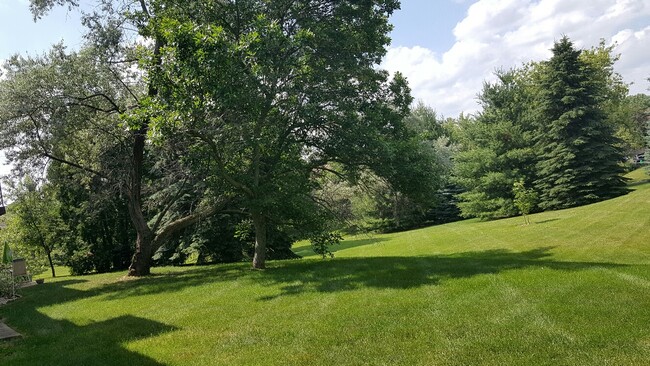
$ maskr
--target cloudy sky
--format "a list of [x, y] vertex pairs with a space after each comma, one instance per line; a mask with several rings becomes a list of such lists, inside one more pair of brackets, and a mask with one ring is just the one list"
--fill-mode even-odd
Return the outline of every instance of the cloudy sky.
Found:
[[[526, 61], [548, 59], [554, 41], [567, 34], [581, 49], [596, 46], [601, 38], [608, 44], [617, 43], [616, 52], [622, 55], [615, 68], [631, 86], [631, 93], [648, 93], [650, 70], [650, 0], [402, 0], [402, 8], [391, 19], [395, 27], [392, 36], [393, 40], [382, 66], [392, 72], [399, 70], [408, 77], [414, 96], [447, 116], [455, 116], [462, 112], [474, 112], [477, 108], [475, 97], [480, 90], [484, 80], [490, 79], [494, 70], [520, 65]], [[0, 0], [0, 60], [14, 53], [39, 53], [60, 40], [74, 48], [79, 47], [82, 31], [77, 14], [61, 8], [34, 24], [28, 9], [28, 0]]]
[[[496, 69], [517, 66], [527, 61], [548, 59], [553, 42], [567, 34], [581, 49], [596, 46], [601, 38], [608, 44], [617, 44], [616, 51], [622, 55], [615, 68], [631, 86], [631, 93], [648, 93], [650, 72], [650, 0], [402, 0], [402, 9], [391, 18], [395, 28], [392, 34], [393, 41], [381, 66], [392, 72], [400, 71], [408, 77], [415, 98], [423, 101], [445, 116], [453, 117], [462, 112], [473, 113], [477, 108], [476, 97], [485, 79], [489, 80]], [[82, 32], [77, 15], [60, 8], [35, 24], [28, 12], [28, 0], [0, 0], [0, 61], [15, 53], [40, 53], [54, 43], [62, 40], [73, 48], [79, 47]], [[0, 165], [0, 175], [7, 170]]]
[[399, 71], [406, 75], [413, 90], [413, 95], [446, 116], [455, 116], [462, 112], [474, 112], [477, 108], [475, 96], [481, 90], [483, 80], [490, 79], [495, 69], [518, 66], [527, 61], [549, 59], [554, 41], [567, 34], [579, 48], [589, 48], [598, 45], [600, 38], [608, 44], [617, 44], [615, 52], [622, 55], [615, 68], [630, 85], [631, 94], [648, 93], [650, 70], [650, 0], [485, 0], [473, 1], [451, 0], [402, 0], [402, 10], [393, 17], [394, 26], [393, 41], [382, 66], [392, 72]]

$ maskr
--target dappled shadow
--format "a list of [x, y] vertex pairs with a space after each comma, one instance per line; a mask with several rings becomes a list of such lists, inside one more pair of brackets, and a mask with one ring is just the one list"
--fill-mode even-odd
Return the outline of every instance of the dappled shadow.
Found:
[[[362, 239], [357, 236], [354, 240], [346, 239], [342, 240], [339, 244], [330, 246], [328, 249], [333, 253], [343, 250], [363, 246], [373, 245], [390, 240], [383, 237], [375, 237], [371, 235], [365, 235]], [[300, 246], [291, 249], [296, 253], [307, 257], [312, 256], [317, 254], [313, 252], [311, 247], [309, 243], [304, 243]]]
[[621, 265], [602, 263], [580, 262], [568, 262], [551, 260], [550, 246], [523, 252], [513, 252], [501, 249], [468, 252], [450, 255], [407, 257], [336, 258], [328, 261], [306, 261], [290, 263], [283, 267], [268, 271], [262, 280], [270, 286], [279, 287], [281, 291], [275, 295], [262, 297], [258, 300], [271, 300], [278, 297], [298, 294], [306, 292], [329, 292], [346, 291], [364, 288], [406, 289], [428, 285], [435, 285], [447, 280], [528, 268], [545, 268], [557, 270], [574, 271], [597, 267], [616, 267]]
[[377, 244], [389, 240], [389, 239], [381, 237], [376, 237], [368, 236], [362, 239], [348, 240], [343, 240], [340, 244], [329, 247], [332, 252], [336, 252], [341, 250], [364, 246]]

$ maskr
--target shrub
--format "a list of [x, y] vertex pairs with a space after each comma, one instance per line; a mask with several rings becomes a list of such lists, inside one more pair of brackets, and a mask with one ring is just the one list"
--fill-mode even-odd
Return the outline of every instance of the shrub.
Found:
[[12, 274], [10, 271], [10, 266], [0, 265], [0, 297], [9, 298], [13, 297], [13, 281]]
[[314, 252], [320, 255], [323, 259], [327, 257], [333, 258], [334, 254], [330, 251], [330, 247], [334, 245], [340, 244], [342, 237], [339, 233], [335, 232], [323, 232], [315, 235], [310, 238], [311, 245]]
[[65, 264], [71, 269], [71, 274], [76, 275], [82, 275], [87, 274], [91, 272], [95, 269], [94, 256], [90, 251], [84, 250], [80, 250], [73, 253], [69, 258]]

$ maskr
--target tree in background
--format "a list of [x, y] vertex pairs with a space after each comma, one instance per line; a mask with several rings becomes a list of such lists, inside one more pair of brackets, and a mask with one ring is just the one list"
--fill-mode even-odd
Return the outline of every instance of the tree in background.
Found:
[[[446, 197], [455, 146], [450, 140], [443, 126], [444, 122], [433, 109], [419, 102], [403, 121], [408, 137], [399, 146], [401, 164], [390, 163], [374, 171], [367, 169], [360, 171], [356, 179], [350, 180], [345, 175], [335, 174], [343, 168], [334, 164], [318, 178], [319, 188], [316, 192], [317, 197], [339, 221], [334, 226], [350, 232], [362, 232], [373, 231], [390, 232], [409, 229], [437, 223], [452, 221], [457, 217], [453, 203]], [[403, 180], [401, 183], [396, 177]]]
[[404, 123], [411, 134], [413, 143], [413, 151], [419, 151], [423, 156], [421, 170], [429, 174], [422, 177], [419, 197], [408, 195], [409, 203], [406, 207], [410, 209], [411, 214], [406, 226], [401, 227], [401, 229], [420, 227], [426, 224], [438, 224], [453, 221], [459, 219], [459, 212], [456, 207], [452, 192], [456, 192], [457, 188], [451, 179], [455, 156], [459, 147], [452, 139], [452, 133], [449, 129], [450, 124], [449, 120], [439, 116], [433, 108], [426, 106], [420, 102], [412, 109], [410, 114], [405, 119]]
[[0, 243], [7, 245], [10, 250], [11, 255], [10, 259], [25, 259], [30, 273], [33, 274], [40, 274], [50, 269], [47, 257], [40, 249], [23, 242], [21, 238], [23, 228], [22, 228], [13, 206], [9, 205], [7, 213], [0, 218]]
[[44, 185], [40, 186], [28, 176], [11, 191], [14, 198], [11, 208], [15, 213], [15, 221], [11, 224], [15, 225], [16, 235], [15, 239], [18, 243], [16, 252], [21, 253], [20, 247], [26, 248], [30, 257], [43, 256], [47, 258], [47, 262], [51, 270], [52, 277], [56, 277], [53, 254], [57, 250], [61, 248], [63, 243], [69, 239], [70, 231], [61, 218], [60, 214], [61, 206], [50, 186]]
[[564, 37], [553, 46], [553, 57], [542, 65], [544, 71], [539, 80], [537, 99], [539, 106], [537, 118], [538, 133], [536, 143], [538, 155], [536, 188], [540, 194], [539, 206], [543, 209], [558, 209], [587, 204], [624, 194], [627, 190], [622, 175], [624, 171], [622, 165], [623, 155], [620, 149], [620, 142], [614, 135], [614, 128], [608, 121], [603, 105], [607, 100], [607, 85], [603, 82], [602, 73], [611, 71], [601, 69], [581, 59], [581, 51], [575, 49], [568, 37]]
[[523, 68], [518, 70], [502, 71], [496, 73], [497, 81], [493, 83], [485, 83], [479, 99], [483, 109], [475, 118], [467, 118], [462, 121], [457, 132], [460, 151], [455, 157], [454, 181], [466, 191], [458, 195], [460, 201], [458, 205], [464, 217], [478, 217], [482, 219], [493, 219], [517, 215], [512, 188], [514, 183], [522, 179], [529, 185], [533, 178], [535, 157], [532, 140], [534, 128], [531, 122], [531, 97], [529, 69]]
[[645, 125], [648, 117], [650, 105], [650, 96], [642, 94], [632, 96], [628, 95], [629, 91], [628, 85], [623, 81], [622, 76], [614, 71], [613, 66], [620, 56], [613, 54], [615, 44], [607, 47], [602, 39], [599, 45], [590, 49], [584, 50], [580, 53], [580, 60], [590, 66], [590, 75], [594, 84], [599, 86], [602, 94], [600, 107], [605, 114], [607, 121], [614, 129], [615, 135], [619, 142], [617, 147], [621, 148], [624, 156], [629, 158], [633, 157], [644, 149]]
[[101, 273], [116, 270], [124, 270], [128, 268], [133, 252], [133, 240], [135, 236], [126, 207], [126, 200], [123, 195], [113, 182], [94, 175], [88, 175], [71, 166], [54, 162], [49, 165], [47, 173], [48, 184], [55, 192], [57, 199], [60, 203], [60, 214], [61, 218], [70, 230], [70, 239], [63, 244], [61, 249], [64, 264], [68, 266], [73, 274], [85, 274], [93, 271]]
[[614, 111], [611, 115], [610, 120], [615, 121], [617, 126], [616, 135], [623, 143], [622, 148], [626, 157], [631, 158], [635, 155], [645, 150], [646, 146], [647, 130], [648, 122], [650, 122], [650, 95], [638, 94], [626, 97]]

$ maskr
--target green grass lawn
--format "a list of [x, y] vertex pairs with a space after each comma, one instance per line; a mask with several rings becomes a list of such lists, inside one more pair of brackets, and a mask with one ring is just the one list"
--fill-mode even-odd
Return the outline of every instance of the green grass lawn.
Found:
[[46, 284], [21, 290], [22, 298], [0, 309], [0, 316], [25, 338], [0, 343], [0, 365], [478, 365], [649, 365], [650, 354], [650, 184], [637, 184], [629, 195], [585, 207], [530, 216], [534, 224], [524, 227], [522, 217], [490, 222], [466, 221], [401, 233], [350, 238], [337, 247], [334, 260], [320, 260], [304, 245], [294, 249], [306, 259], [271, 263], [266, 271], [252, 271], [247, 264], [155, 269], [152, 277], [124, 281], [122, 273], [47, 279]]

